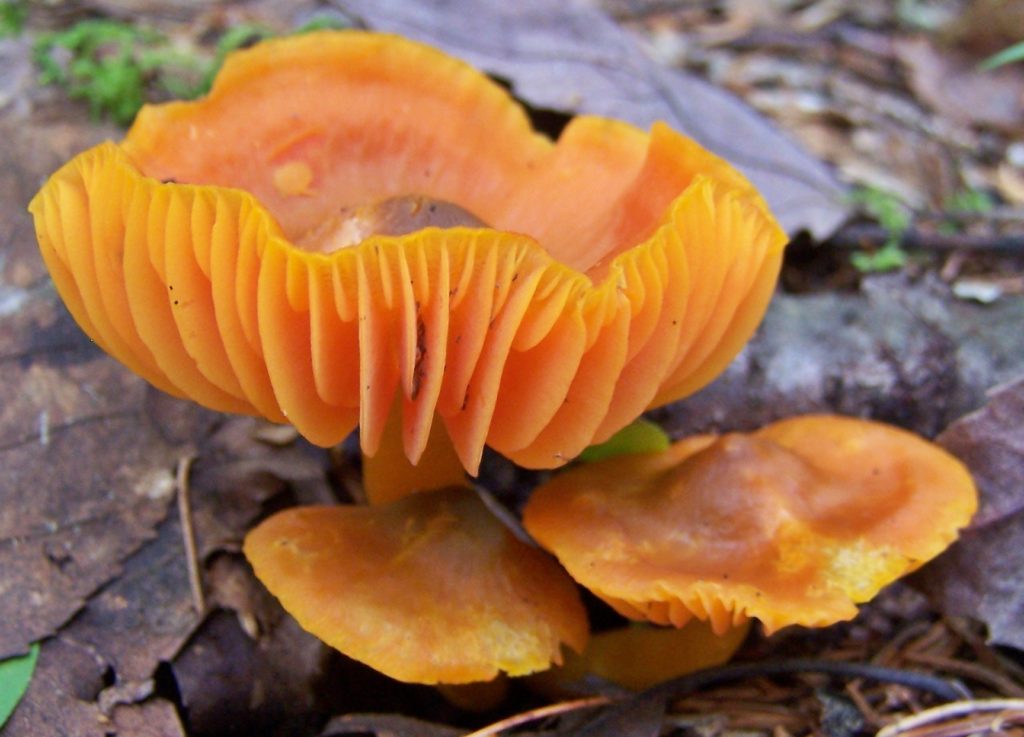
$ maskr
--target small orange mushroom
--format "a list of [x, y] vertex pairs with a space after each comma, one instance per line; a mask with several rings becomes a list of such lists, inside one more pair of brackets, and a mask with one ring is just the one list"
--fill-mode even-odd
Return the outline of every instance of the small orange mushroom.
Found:
[[942, 449], [906, 431], [874, 422], [816, 414], [777, 422], [749, 435], [697, 436], [681, 440], [664, 453], [624, 456], [571, 469], [536, 490], [524, 510], [524, 524], [532, 535], [557, 556], [572, 576], [626, 616], [680, 626], [696, 616], [721, 632], [754, 616], [769, 633], [789, 624], [822, 626], [855, 616], [857, 603], [869, 600], [884, 586], [936, 556], [954, 540], [976, 510], [976, 489], [965, 467]]
[[397, 679], [422, 683], [462, 683], [491, 680], [500, 672], [521, 676], [561, 662], [561, 643], [581, 651], [588, 636], [585, 614], [574, 584], [548, 555], [514, 537], [488, 510], [473, 491], [460, 487], [414, 494], [387, 505], [295, 508], [275, 515], [246, 537], [245, 552], [260, 579], [289, 605], [289, 610], [303, 627], [341, 651]]
[[[123, 141], [86, 150], [55, 173], [30, 204], [42, 253], [60, 295], [79, 324], [98, 345], [159, 388], [219, 410], [253, 414], [291, 424], [311, 442], [331, 446], [359, 426], [370, 500], [380, 508], [283, 512], [250, 534], [245, 550], [268, 587], [314, 632], [388, 673], [430, 681], [544, 667], [538, 648], [522, 659], [514, 637], [464, 648], [471, 657], [490, 652], [492, 665], [437, 663], [435, 669], [393, 662], [393, 652], [363, 645], [341, 617], [348, 597], [329, 571], [351, 557], [381, 562], [370, 544], [357, 550], [346, 541], [357, 523], [411, 525], [438, 496], [405, 502], [404, 495], [461, 482], [464, 470], [476, 474], [485, 444], [526, 467], [556, 467], [620, 429], [650, 405], [666, 403], [699, 389], [723, 369], [756, 328], [774, 288], [786, 239], [755, 188], [728, 164], [660, 123], [649, 132], [597, 117], [576, 117], [555, 143], [533, 130], [524, 111], [501, 87], [465, 64], [426, 46], [389, 35], [358, 32], [321, 32], [269, 41], [230, 56], [206, 99], [145, 107]], [[377, 637], [390, 625], [428, 636], [407, 611], [364, 631]], [[467, 557], [489, 555], [481, 535], [452, 544]], [[581, 625], [563, 623], [552, 630], [570, 645], [578, 644]], [[565, 573], [523, 562], [557, 590]], [[395, 599], [434, 613], [426, 594]], [[436, 554], [438, 563], [479, 568]], [[477, 527], [476, 512], [454, 518]], [[288, 540], [304, 540], [301, 556]], [[448, 568], [431, 571], [447, 582]]]

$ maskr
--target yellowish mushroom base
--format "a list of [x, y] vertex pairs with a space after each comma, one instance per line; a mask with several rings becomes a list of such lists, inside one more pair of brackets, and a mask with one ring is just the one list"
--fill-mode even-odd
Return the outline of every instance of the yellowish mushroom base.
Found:
[[745, 639], [750, 629], [749, 622], [721, 633], [714, 632], [709, 623], [693, 620], [680, 628], [666, 628], [637, 623], [594, 634], [582, 654], [567, 653], [564, 664], [530, 677], [530, 686], [554, 698], [563, 698], [573, 695], [573, 690], [589, 673], [636, 692], [695, 671], [723, 664], [732, 658]]

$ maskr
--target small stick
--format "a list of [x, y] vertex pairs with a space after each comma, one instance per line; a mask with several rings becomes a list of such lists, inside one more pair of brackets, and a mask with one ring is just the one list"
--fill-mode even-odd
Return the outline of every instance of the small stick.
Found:
[[845, 689], [847, 694], [869, 724], [876, 729], [886, 725], [886, 720], [870, 703], [861, 690], [861, 681], [857, 679], [846, 684]]
[[508, 508], [501, 504], [488, 489], [478, 484], [473, 484], [472, 488], [480, 499], [492, 514], [520, 541], [535, 548], [540, 547], [527, 532], [520, 521]]
[[547, 717], [580, 709], [589, 708], [606, 704], [611, 701], [608, 697], [598, 696], [553, 704], [548, 706], [534, 709], [508, 717], [471, 733], [464, 737], [492, 737], [505, 730]]
[[942, 670], [960, 677], [966, 677], [987, 685], [1001, 692], [1004, 696], [1016, 698], [1024, 698], [1024, 689], [1010, 678], [981, 664], [928, 653], [910, 651], [905, 654], [905, 659], [912, 663]]
[[[1024, 235], [1018, 234], [979, 235], [959, 233], [946, 234], [935, 232], [929, 232], [912, 227], [900, 236], [900, 246], [909, 250], [931, 250], [938, 251], [961, 250], [1003, 252], [1018, 254], [1024, 249]], [[891, 231], [880, 225], [870, 224], [852, 224], [844, 227], [834, 234], [827, 242], [841, 248], [863, 248], [869, 246], [880, 246], [888, 241], [892, 236]]]
[[867, 679], [884, 683], [895, 683], [915, 690], [924, 691], [947, 701], [952, 701], [971, 697], [970, 692], [961, 684], [919, 672], [852, 662], [799, 658], [793, 659], [732, 664], [714, 667], [682, 676], [652, 687], [643, 693], [651, 694], [662, 693], [672, 698], [677, 698], [687, 693], [729, 682], [759, 676], [799, 675], [809, 673], [818, 673], [835, 677]]
[[189, 473], [194, 457], [190, 456], [184, 456], [179, 459], [176, 475], [178, 509], [182, 527], [182, 531], [189, 581], [195, 610], [198, 614], [202, 615], [206, 608], [199, 568], [198, 557], [189, 496]]
[[906, 717], [885, 727], [878, 733], [877, 737], [893, 737], [919, 727], [933, 724], [956, 717], [994, 711], [1015, 711], [1024, 709], [1024, 700], [1018, 699], [991, 699], [989, 700], [966, 700], [953, 702], [929, 709]]

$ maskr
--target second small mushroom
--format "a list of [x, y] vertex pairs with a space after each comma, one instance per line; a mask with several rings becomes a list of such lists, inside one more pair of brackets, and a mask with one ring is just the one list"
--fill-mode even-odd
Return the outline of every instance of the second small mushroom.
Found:
[[828, 415], [811, 415], [779, 421], [750, 434], [702, 435], [683, 439], [664, 452], [620, 457], [570, 469], [537, 489], [524, 509], [524, 524], [537, 541], [554, 553], [574, 578], [628, 617], [681, 626], [693, 618], [709, 621], [717, 633], [756, 617], [769, 633], [788, 625], [823, 626], [854, 617], [857, 604], [871, 599], [882, 587], [930, 560], [952, 543], [976, 510], [977, 492], [964, 465], [939, 447], [905, 431], [881, 423]]

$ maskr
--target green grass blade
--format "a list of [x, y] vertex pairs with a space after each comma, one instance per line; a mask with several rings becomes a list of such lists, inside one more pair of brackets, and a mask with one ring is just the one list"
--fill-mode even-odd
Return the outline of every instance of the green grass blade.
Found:
[[1002, 66], [1012, 63], [1024, 61], [1024, 41], [1021, 41], [996, 53], [982, 61], [977, 67], [983, 71], [990, 71]]

